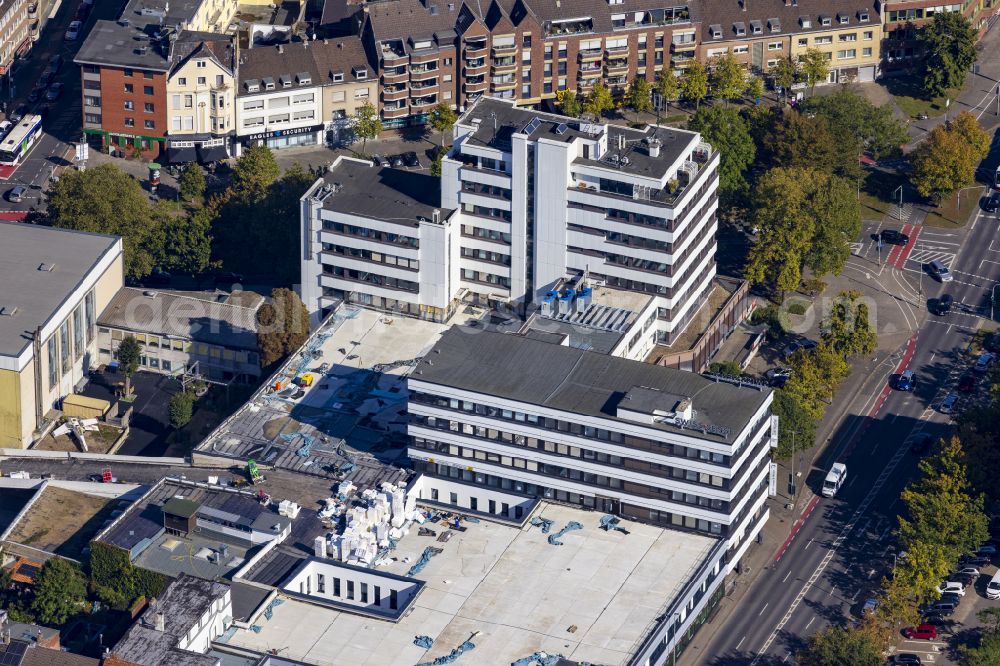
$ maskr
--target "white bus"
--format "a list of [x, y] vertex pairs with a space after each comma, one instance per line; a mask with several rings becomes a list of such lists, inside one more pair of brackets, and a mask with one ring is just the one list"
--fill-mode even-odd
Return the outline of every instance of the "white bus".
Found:
[[0, 165], [11, 166], [16, 166], [23, 160], [42, 133], [42, 117], [37, 115], [25, 115], [15, 126], [11, 127], [0, 143]]
[[834, 463], [831, 469], [826, 476], [823, 483], [822, 494], [825, 497], [833, 497], [841, 487], [846, 477], [846, 465], [842, 463]]

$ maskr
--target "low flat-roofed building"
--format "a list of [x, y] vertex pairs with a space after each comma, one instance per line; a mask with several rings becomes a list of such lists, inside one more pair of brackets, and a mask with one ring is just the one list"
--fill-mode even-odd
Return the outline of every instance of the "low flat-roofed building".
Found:
[[229, 585], [202, 579], [182, 573], [170, 583], [159, 597], [151, 602], [142, 615], [112, 649], [112, 654], [122, 660], [143, 666], [214, 666], [220, 663], [219, 657], [207, 655], [213, 641], [224, 633], [232, 623], [232, 604]]
[[0, 222], [0, 283], [4, 284], [0, 298], [0, 448], [26, 448], [38, 439], [47, 424], [46, 414], [87, 377], [89, 370], [96, 365], [96, 319], [123, 285], [122, 243], [119, 237], [58, 229], [42, 226]]
[[[638, 663], [661, 664], [671, 659], [665, 635], [671, 622], [684, 631], [719, 601], [725, 566], [725, 540], [707, 535], [677, 532], [653, 525], [623, 521], [617, 525], [623, 531], [601, 529], [601, 513], [543, 502], [519, 522], [484, 517], [480, 522], [463, 522], [460, 532], [440, 516], [421, 525], [432, 533], [419, 534], [415, 525], [396, 545], [389, 563], [366, 572], [418, 581], [422, 587], [402, 617], [383, 617], [351, 607], [360, 601], [363, 588], [333, 581], [342, 575], [321, 566], [326, 561], [312, 556], [286, 562], [276, 587], [293, 584], [296, 595], [278, 591], [283, 603], [272, 606], [272, 616], [253, 619], [255, 630], [238, 629], [220, 640], [230, 646], [262, 652], [275, 645], [285, 646], [283, 657], [326, 666], [386, 666], [427, 662], [449, 653], [471, 637], [476, 651], [466, 656], [470, 663], [508, 664], [541, 650], [570, 660], [618, 666]], [[311, 573], [311, 597], [323, 597], [323, 601], [307, 600], [297, 591], [305, 571]], [[429, 636], [434, 642], [429, 650], [414, 644], [415, 636]], [[437, 550], [420, 570], [414, 570], [429, 546]], [[368, 604], [374, 603], [372, 582], [365, 592]]]
[[257, 338], [257, 311], [264, 300], [236, 299], [251, 302], [251, 307], [231, 302], [231, 297], [221, 303], [214, 294], [199, 297], [177, 292], [145, 290], [125, 287], [118, 292], [98, 318], [98, 363], [107, 364], [116, 360], [118, 344], [126, 335], [134, 335], [142, 345], [141, 369], [173, 375], [192, 369], [211, 381], [253, 383], [259, 379], [261, 372]]

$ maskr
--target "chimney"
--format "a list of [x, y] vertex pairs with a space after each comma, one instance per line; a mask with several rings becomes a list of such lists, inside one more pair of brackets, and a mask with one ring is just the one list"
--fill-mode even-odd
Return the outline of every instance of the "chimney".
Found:
[[434, 209], [432, 213], [432, 221], [436, 224], [440, 224], [441, 220], [441, 213], [439, 209]]
[[165, 614], [162, 612], [156, 612], [154, 615], [154, 630], [161, 632], [165, 632]]
[[651, 158], [655, 158], [659, 157], [661, 147], [662, 143], [659, 139], [654, 138], [649, 141], [649, 155]]

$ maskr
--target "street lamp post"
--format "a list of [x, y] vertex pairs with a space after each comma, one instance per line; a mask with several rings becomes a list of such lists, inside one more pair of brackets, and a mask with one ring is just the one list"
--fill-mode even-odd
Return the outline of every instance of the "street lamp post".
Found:
[[1000, 286], [1000, 283], [995, 283], [991, 291], [991, 322], [995, 320], [995, 315], [994, 311], [995, 305], [995, 291], [998, 286]]
[[903, 186], [901, 185], [894, 190], [894, 194], [898, 193], [898, 204], [897, 219], [901, 221], [902, 219], [903, 192]]

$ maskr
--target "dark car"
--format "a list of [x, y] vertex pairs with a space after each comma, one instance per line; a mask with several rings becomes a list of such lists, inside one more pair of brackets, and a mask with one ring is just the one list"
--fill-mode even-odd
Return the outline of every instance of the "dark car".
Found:
[[895, 381], [895, 389], [902, 391], [913, 391], [917, 382], [915, 374], [912, 370], [906, 370], [897, 377]]
[[936, 315], [941, 316], [947, 315], [950, 311], [954, 301], [953, 297], [949, 294], [944, 294], [934, 300], [932, 310]]
[[395, 155], [390, 158], [391, 166], [397, 168], [404, 166], [404, 160], [402, 155]]
[[929, 614], [944, 617], [951, 616], [957, 607], [957, 603], [945, 601], [937, 601], [925, 607], [925, 611]]
[[791, 376], [791, 368], [775, 367], [767, 370], [765, 376], [770, 386], [778, 388], [782, 388]]
[[8, 120], [14, 123], [18, 122], [27, 114], [28, 110], [24, 104], [21, 104], [14, 108], [14, 109], [7, 117]]
[[922, 661], [918, 655], [911, 653], [901, 653], [894, 656], [892, 664], [922, 666]]
[[970, 393], [976, 388], [977, 378], [971, 374], [965, 374], [960, 379], [957, 386], [957, 390], [966, 393]]
[[392, 165], [388, 159], [377, 154], [372, 157], [373, 164], [377, 167], [388, 167]]
[[91, 5], [81, 3], [76, 12], [75, 17], [77, 20], [84, 21], [87, 19], [91, 10]]
[[880, 235], [883, 242], [894, 245], [906, 245], [909, 240], [909, 237], [899, 231], [892, 229], [883, 229]]
[[963, 564], [975, 567], [987, 566], [991, 564], [992, 562], [991, 558], [984, 555], [977, 555], [973, 556], [969, 556], [963, 559]]
[[983, 201], [982, 207], [985, 212], [997, 212], [1000, 208], [1000, 192], [994, 191], [987, 197]]
[[403, 162], [409, 167], [420, 167], [420, 163], [416, 153], [412, 151], [402, 154]]
[[44, 93], [44, 89], [36, 87], [30, 91], [27, 97], [27, 101], [33, 104], [39, 101]]
[[924, 455], [929, 452], [933, 443], [933, 436], [927, 433], [922, 433], [917, 435], [910, 447], [911, 452], [917, 455]]
[[967, 587], [974, 585], [978, 577], [966, 574], [956, 574], [949, 577], [947, 581], [952, 581], [961, 583]]
[[37, 85], [40, 87], [47, 87], [51, 82], [54, 75], [51, 71], [46, 71], [37, 79]]

